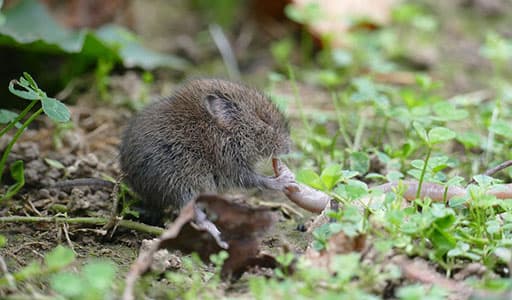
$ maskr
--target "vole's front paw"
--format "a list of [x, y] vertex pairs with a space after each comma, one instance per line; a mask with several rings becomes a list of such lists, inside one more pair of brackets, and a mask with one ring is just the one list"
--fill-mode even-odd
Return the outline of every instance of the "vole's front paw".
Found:
[[283, 191], [290, 190], [298, 190], [298, 184], [296, 183], [295, 176], [290, 172], [285, 172], [280, 175], [276, 177], [270, 177], [266, 178], [266, 180], [265, 184], [267, 188], [275, 190], [279, 190]]
[[275, 187], [273, 189], [281, 190], [286, 193], [290, 193], [299, 191], [299, 186], [296, 181], [295, 176], [287, 166], [278, 159], [273, 159], [273, 165], [275, 174], [279, 176], [273, 178]]

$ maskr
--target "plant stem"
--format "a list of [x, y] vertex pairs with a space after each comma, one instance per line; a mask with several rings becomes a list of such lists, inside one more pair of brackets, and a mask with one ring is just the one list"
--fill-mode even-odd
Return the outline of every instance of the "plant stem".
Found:
[[363, 133], [365, 128], [366, 118], [362, 117], [364, 118], [360, 118], [358, 125], [358, 126], [356, 129], [352, 151], [359, 151], [360, 146], [361, 148], [361, 144]]
[[[45, 223], [64, 222], [70, 224], [104, 225], [110, 222], [110, 218], [88, 217], [67, 218], [61, 217], [47, 217], [25, 216], [8, 216], [6, 217], [0, 217], [0, 223], [13, 223], [17, 222], [26, 223]], [[159, 235], [163, 233], [164, 229], [160, 227], [148, 225], [141, 223], [133, 221], [127, 220], [120, 220], [118, 225], [125, 228], [132, 229], [143, 232], [155, 235]]]
[[429, 159], [432, 151], [432, 147], [428, 145], [428, 149], [427, 154], [425, 159], [424, 164], [420, 177], [418, 184], [418, 188], [416, 194], [416, 198], [420, 198], [422, 185], [424, 180], [424, 178], [426, 171]]
[[[494, 131], [490, 130], [489, 131], [487, 138], [484, 161], [487, 165], [490, 162], [494, 149], [493, 150], [494, 144], [494, 139], [495, 135]], [[501, 103], [499, 97], [496, 101], [496, 102], [495, 106], [492, 112], [489, 128], [497, 122], [500, 111]]]
[[289, 64], [287, 65], [288, 69], [288, 73], [291, 83], [293, 92], [296, 100], [297, 108], [299, 110], [299, 114], [303, 123], [304, 126], [308, 133], [311, 133], [309, 123], [305, 115], [302, 103], [302, 101], [296, 80], [294, 72], [292, 66]]
[[345, 143], [348, 147], [349, 148], [353, 150], [353, 144], [346, 130], [345, 125], [343, 121], [341, 109], [339, 102], [338, 104], [338, 99], [341, 101], [346, 102], [345, 99], [346, 96], [342, 96], [338, 97], [333, 92], [332, 97], [338, 122], [339, 131], [341, 134], [343, 138]]
[[16, 125], [15, 124], [19, 122], [32, 108], [38, 101], [34, 100], [35, 101], [31, 101], [31, 102], [18, 116], [5, 127], [0, 131], [0, 137], [2, 136], [12, 128]]
[[[0, 176], [2, 175], [4, 170], [6, 161], [9, 154], [12, 148], [18, 139], [31, 122], [38, 116], [43, 112], [42, 106], [40, 109], [39, 109], [35, 112], [23, 123], [22, 127], [18, 129], [13, 138], [6, 148], [4, 152], [0, 161]], [[38, 101], [33, 101], [36, 102]]]

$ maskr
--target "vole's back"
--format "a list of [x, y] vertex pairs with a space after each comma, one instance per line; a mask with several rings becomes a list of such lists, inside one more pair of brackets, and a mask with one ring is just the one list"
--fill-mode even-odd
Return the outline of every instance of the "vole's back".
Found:
[[228, 81], [209, 79], [189, 81], [171, 97], [151, 104], [132, 119], [124, 132], [120, 149], [120, 161], [127, 183], [142, 197], [144, 210], [149, 221], [157, 222], [166, 210], [175, 211], [202, 192], [214, 192], [235, 187], [258, 186], [253, 169], [254, 164], [259, 160], [287, 151], [289, 143], [288, 128], [283, 117], [264, 95], [253, 89]]

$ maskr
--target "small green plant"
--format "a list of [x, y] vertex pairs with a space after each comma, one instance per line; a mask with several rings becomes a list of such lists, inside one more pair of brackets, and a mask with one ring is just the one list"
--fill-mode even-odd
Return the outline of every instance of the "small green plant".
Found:
[[[443, 142], [451, 140], [456, 137], [456, 133], [449, 129], [444, 127], [435, 127], [431, 129], [427, 132], [425, 128], [418, 122], [414, 122], [413, 127], [415, 128], [416, 132], [427, 148], [426, 158], [422, 161], [416, 161], [419, 163], [421, 170], [419, 176], [419, 185], [417, 190], [416, 197], [419, 198], [421, 193], [421, 190], [429, 164], [429, 160], [431, 156], [432, 152], [434, 146]], [[443, 164], [436, 164], [435, 166], [431, 166], [432, 169], [441, 169], [446, 166]]]
[[[371, 266], [360, 261], [360, 254], [354, 253], [339, 255], [333, 256], [328, 268], [322, 268], [315, 266], [303, 259], [299, 258], [296, 265], [296, 271], [292, 274], [283, 274], [275, 278], [266, 279], [262, 277], [249, 277], [249, 286], [251, 294], [255, 299], [380, 299], [376, 296], [372, 295], [372, 289], [388, 280], [399, 277], [399, 273], [396, 269], [390, 268], [386, 270], [378, 270], [378, 265]], [[286, 261], [290, 260], [283, 257]]]
[[[57, 99], [48, 97], [44, 91], [40, 89], [34, 79], [28, 73], [24, 73], [22, 77], [18, 80], [12, 80], [9, 85], [9, 91], [13, 94], [23, 99], [31, 101], [29, 105], [18, 115], [15, 118], [13, 113], [7, 115], [10, 120], [6, 126], [0, 132], [0, 136], [4, 135], [10, 130], [22, 121], [25, 117], [29, 115], [35, 106], [40, 103], [41, 107], [31, 114], [16, 131], [12, 139], [7, 146], [0, 160], [0, 174], [3, 174], [8, 156], [13, 146], [27, 127], [43, 112], [51, 119], [56, 122], [67, 122], [70, 118], [70, 113], [67, 107]], [[17, 161], [11, 165], [11, 174], [16, 183], [8, 189], [7, 193], [2, 196], [2, 200], [12, 197], [24, 184], [23, 165], [23, 161]], [[20, 88], [16, 90], [16, 86]], [[7, 114], [4, 111], [4, 116]]]
[[76, 273], [74, 272], [64, 271], [54, 274], [50, 278], [50, 285], [54, 291], [66, 299], [87, 300], [95, 300], [112, 299], [113, 297], [112, 289], [114, 282], [117, 268], [111, 261], [90, 261], [82, 267], [80, 272]]
[[12, 279], [10, 283], [6, 276], [0, 278], [0, 288], [7, 286], [9, 284], [14, 284], [13, 288], [19, 283], [30, 280], [45, 280], [49, 277], [49, 282], [52, 290], [65, 299], [88, 300], [94, 300], [111, 299], [113, 296], [112, 289], [116, 273], [116, 267], [111, 261], [88, 261], [81, 269], [79, 273], [66, 270], [77, 261], [75, 254], [71, 249], [62, 246], [58, 246], [44, 256], [43, 263], [37, 261], [33, 261], [16, 273], [10, 274]]
[[202, 262], [197, 254], [193, 253], [191, 256], [182, 258], [183, 267], [179, 270], [175, 272], [167, 272], [166, 277], [173, 286], [173, 288], [169, 289], [168, 296], [171, 299], [181, 298], [182, 299], [218, 299], [220, 296], [217, 290], [220, 283], [220, 272], [223, 263], [228, 256], [227, 252], [222, 251], [210, 257], [215, 269], [212, 273]]
[[[74, 262], [76, 258], [74, 252], [70, 249], [62, 246], [58, 246], [44, 256], [44, 264], [37, 261], [32, 262], [17, 272], [12, 274], [12, 278], [14, 278], [16, 284], [30, 279], [41, 278], [50, 274], [57, 273]], [[5, 275], [4, 277], [0, 277], [0, 287], [6, 286], [10, 283]]]
[[114, 67], [116, 61], [104, 59], [99, 59], [96, 67], [95, 74], [95, 78], [96, 88], [98, 92], [100, 99], [104, 101], [111, 98], [109, 91], [109, 87], [110, 79], [109, 75]]

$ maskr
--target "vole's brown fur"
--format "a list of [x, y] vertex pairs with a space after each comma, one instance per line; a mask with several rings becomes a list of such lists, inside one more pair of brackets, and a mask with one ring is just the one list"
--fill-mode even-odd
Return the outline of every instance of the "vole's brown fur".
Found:
[[151, 104], [132, 119], [124, 133], [120, 150], [121, 168], [129, 185], [141, 196], [147, 220], [158, 223], [166, 210], [175, 211], [202, 192], [220, 192], [231, 188], [242, 187], [246, 188], [253, 187], [275, 189], [283, 189], [284, 182], [278, 178], [264, 176], [254, 172], [254, 166], [258, 161], [288, 152], [290, 144], [289, 129], [286, 120], [266, 96], [255, 89], [230, 81], [214, 79], [198, 79], [187, 82], [170, 97]]

